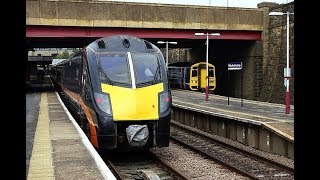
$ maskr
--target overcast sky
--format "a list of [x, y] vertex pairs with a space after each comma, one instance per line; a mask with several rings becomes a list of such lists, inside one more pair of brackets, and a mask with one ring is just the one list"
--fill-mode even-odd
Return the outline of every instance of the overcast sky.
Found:
[[176, 4], [198, 5], [204, 5], [232, 7], [238, 7], [253, 8], [257, 8], [257, 4], [261, 2], [275, 2], [279, 4], [284, 4], [288, 2], [288, 3], [294, 1], [292, 0], [111, 0], [114, 1], [118, 1], [135, 2], [154, 3]]

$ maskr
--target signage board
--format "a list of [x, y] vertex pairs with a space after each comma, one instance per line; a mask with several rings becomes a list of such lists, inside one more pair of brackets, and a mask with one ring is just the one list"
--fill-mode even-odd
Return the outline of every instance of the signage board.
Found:
[[228, 70], [241, 70], [242, 68], [242, 62], [229, 62], [228, 65]]

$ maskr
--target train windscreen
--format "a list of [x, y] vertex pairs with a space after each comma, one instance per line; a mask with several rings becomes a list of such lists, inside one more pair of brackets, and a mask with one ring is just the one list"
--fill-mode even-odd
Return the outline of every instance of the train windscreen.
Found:
[[136, 85], [146, 83], [152, 82], [150, 83], [155, 83], [162, 79], [160, 71], [161, 71], [160, 65], [156, 54], [144, 53], [133, 53], [131, 54], [132, 58], [132, 61], [136, 79]]
[[130, 72], [127, 60], [126, 54], [105, 54], [101, 56], [100, 57], [100, 65], [102, 70], [105, 75], [105, 77], [99, 77], [102, 78], [106, 78], [107, 81], [112, 84], [114, 83], [131, 84], [130, 73]]

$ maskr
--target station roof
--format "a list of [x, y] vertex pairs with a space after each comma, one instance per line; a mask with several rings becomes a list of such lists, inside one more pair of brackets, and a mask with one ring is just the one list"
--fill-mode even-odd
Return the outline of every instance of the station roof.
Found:
[[67, 59], [53, 59], [52, 61], [52, 65], [58, 64], [59, 63]]

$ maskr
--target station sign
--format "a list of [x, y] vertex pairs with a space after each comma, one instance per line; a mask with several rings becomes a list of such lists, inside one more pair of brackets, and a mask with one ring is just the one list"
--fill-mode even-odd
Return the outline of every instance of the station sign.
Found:
[[242, 68], [242, 62], [229, 62], [228, 65], [228, 70], [241, 70]]

